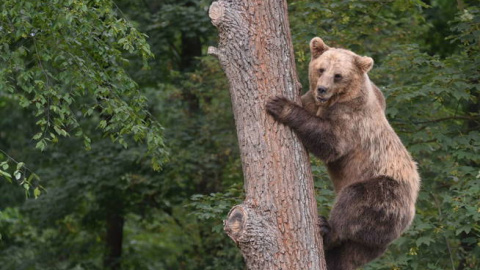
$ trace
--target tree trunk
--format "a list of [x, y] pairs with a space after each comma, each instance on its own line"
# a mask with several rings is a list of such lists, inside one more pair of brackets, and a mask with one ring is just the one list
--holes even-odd
[[124, 218], [122, 214], [118, 212], [114, 212], [112, 213], [107, 213], [106, 226], [106, 237], [105, 241], [106, 245], [106, 253], [104, 257], [104, 269], [115, 270], [121, 269], [121, 258], [122, 250], [123, 234]]
[[286, 1], [274, 0], [246, 0], [242, 1], [220, 0], [211, 5], [209, 15], [213, 24], [219, 29], [219, 48], [209, 47], [209, 53], [217, 56], [230, 82], [230, 91], [236, 124], [245, 181], [246, 200], [241, 204], [233, 207], [224, 223], [226, 232], [238, 245], [245, 259], [248, 269], [321, 270], [326, 269], [322, 241], [317, 224], [317, 211], [311, 170], [308, 156], [303, 146], [292, 130], [276, 122], [266, 114], [265, 105], [268, 99], [276, 95], [282, 95], [299, 103], [300, 86], [296, 73], [293, 50], [288, 22]]

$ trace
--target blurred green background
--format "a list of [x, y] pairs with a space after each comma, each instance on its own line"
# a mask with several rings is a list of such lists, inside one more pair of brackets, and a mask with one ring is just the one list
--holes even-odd
[[[222, 220], [231, 207], [242, 200], [242, 174], [227, 81], [216, 58], [206, 55], [207, 46], [217, 45], [217, 32], [206, 15], [211, 1], [163, 0], [128, 1], [124, 0], [50, 0], [1, 0], [0, 5], [0, 269], [148, 269], [211, 270], [245, 269], [241, 253], [222, 231]], [[416, 218], [411, 228], [389, 248], [388, 253], [363, 269], [450, 269], [455, 270], [480, 269], [480, 2], [476, 0], [353, 0], [329, 1], [288, 1], [291, 30], [300, 80], [307, 90], [308, 41], [318, 35], [330, 46], [343, 47], [374, 58], [376, 64], [369, 75], [386, 96], [388, 119], [418, 163], [422, 178]], [[320, 161], [312, 158], [319, 212], [327, 215], [334, 197], [328, 178]]]

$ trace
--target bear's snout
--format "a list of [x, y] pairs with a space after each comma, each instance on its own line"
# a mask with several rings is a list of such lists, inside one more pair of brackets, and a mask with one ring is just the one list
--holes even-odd
[[317, 88], [318, 93], [321, 94], [326, 94], [328, 89], [326, 87], [320, 86]]

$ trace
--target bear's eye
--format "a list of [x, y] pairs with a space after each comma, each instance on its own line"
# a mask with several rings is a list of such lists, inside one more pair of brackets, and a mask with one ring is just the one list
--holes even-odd
[[320, 75], [321, 74], [326, 70], [324, 68], [320, 68], [319, 71]]
[[336, 81], [340, 81], [342, 79], [342, 75], [340, 74], [335, 74], [334, 77], [335, 82]]

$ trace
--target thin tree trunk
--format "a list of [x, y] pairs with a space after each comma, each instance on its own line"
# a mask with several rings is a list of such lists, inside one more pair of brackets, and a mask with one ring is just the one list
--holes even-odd
[[104, 268], [111, 270], [117, 270], [121, 269], [121, 260], [122, 248], [123, 234], [124, 218], [122, 214], [118, 212], [114, 213], [108, 213], [106, 221], [106, 237], [105, 241], [106, 245], [106, 253], [104, 259]]
[[209, 47], [209, 53], [217, 56], [229, 80], [232, 103], [236, 124], [245, 180], [246, 199], [242, 204], [233, 207], [224, 223], [226, 232], [238, 245], [245, 259], [248, 269], [321, 270], [326, 269], [324, 258], [322, 241], [317, 224], [317, 211], [311, 170], [308, 156], [301, 143], [293, 132], [287, 127], [276, 122], [266, 114], [265, 105], [268, 99], [276, 95], [283, 95], [299, 103], [300, 86], [296, 73], [293, 50], [288, 22], [286, 1], [274, 0], [246, 0], [242, 1], [220, 0], [211, 5], [209, 14], [212, 22], [219, 30], [219, 48]]

